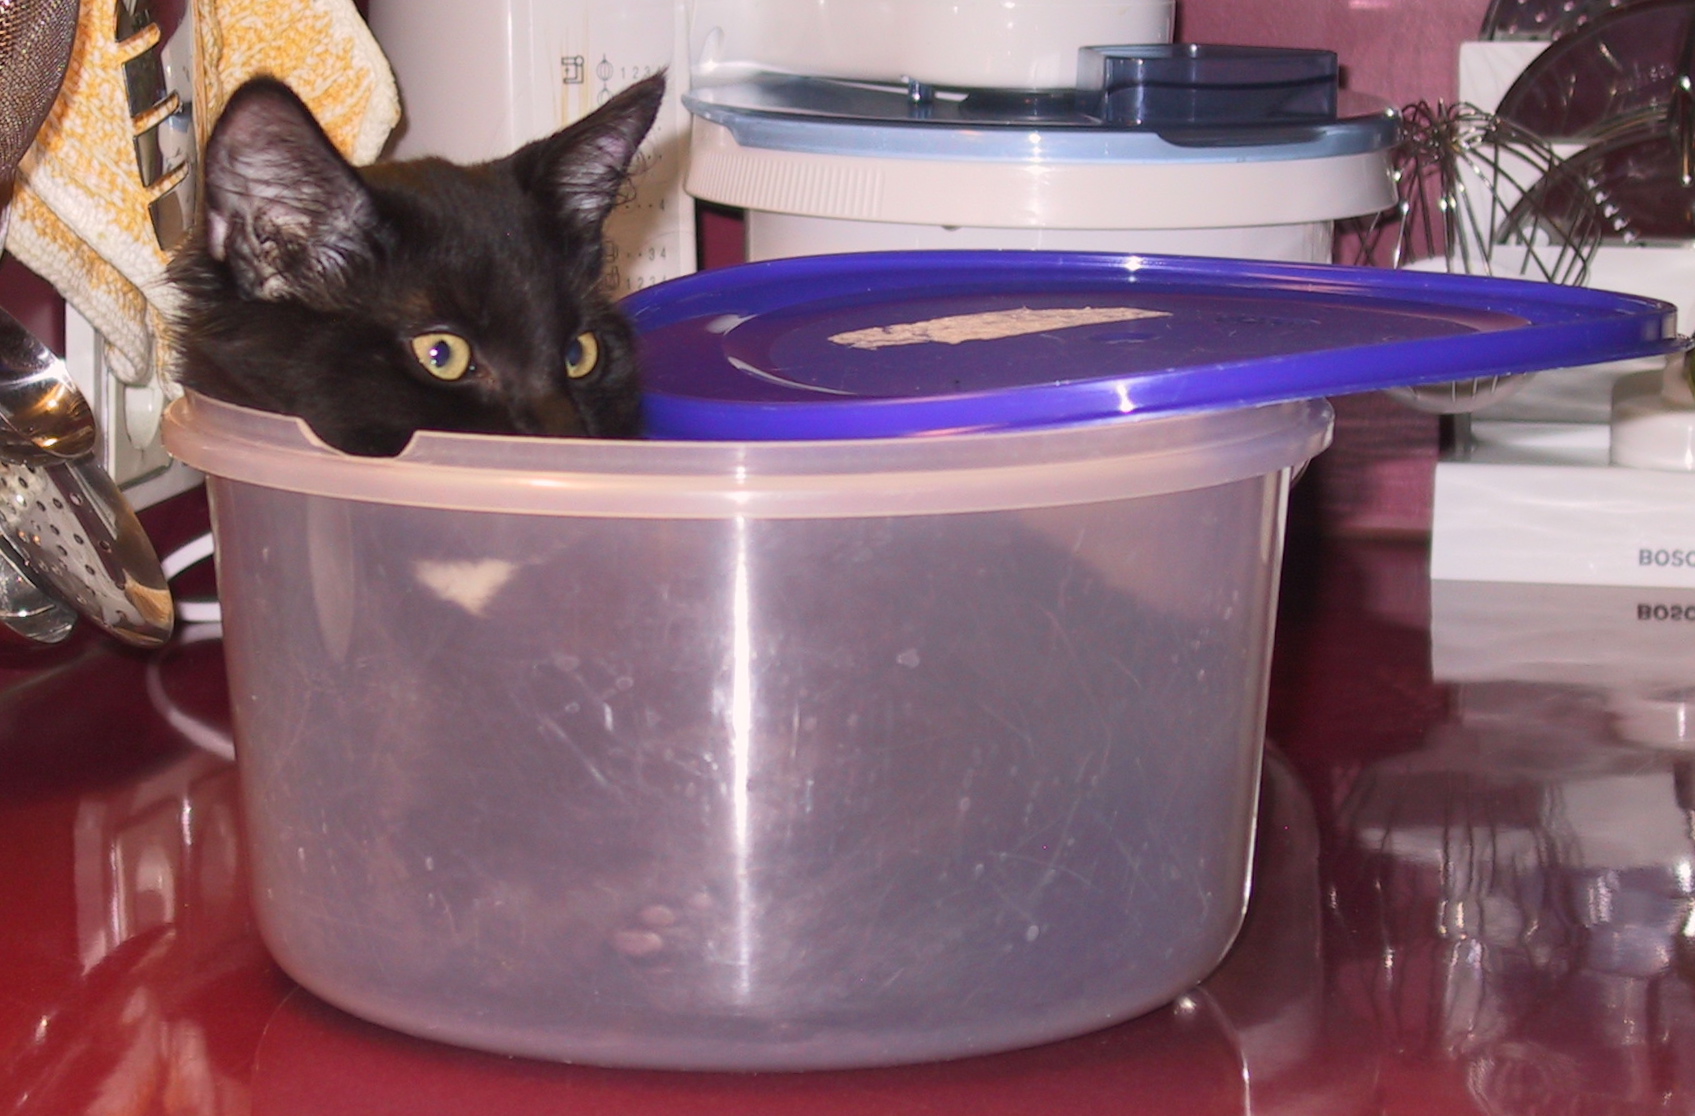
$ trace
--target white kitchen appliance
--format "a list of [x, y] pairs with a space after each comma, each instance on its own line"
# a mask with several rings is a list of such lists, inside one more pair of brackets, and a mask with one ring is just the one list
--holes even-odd
[[1333, 220], [1376, 211], [1394, 202], [1386, 157], [1396, 122], [1387, 105], [1336, 93], [1336, 57], [1326, 52], [1170, 44], [1171, 4], [1158, 2], [1104, 4], [1090, 0], [957, 0], [896, 5], [892, 0], [827, 0], [805, 5], [773, 0], [695, 0], [690, 27], [692, 146], [688, 188], [697, 198], [747, 209], [748, 257], [755, 259], [834, 252], [923, 248], [1028, 248], [1166, 252], [1328, 262]]
[[1101, 43], [1164, 43], [1171, 39], [1176, 0], [812, 0], [802, 3], [767, 0], [691, 0], [689, 41], [695, 84], [719, 85], [767, 72], [891, 82], [913, 79], [935, 85], [987, 88], [1043, 89], [1069, 87], [1074, 79], [1078, 45]]
[[[1683, 357], [1672, 360], [1545, 372], [1514, 396], [1476, 413], [1464, 438], [1436, 465], [1431, 574], [1439, 581], [1695, 588], [1695, 402]], [[1553, 41], [1504, 39], [1461, 44], [1460, 99], [1539, 130], [1566, 159], [1568, 181], [1587, 181], [1611, 224], [1588, 269], [1586, 285], [1659, 298], [1676, 306], [1683, 333], [1695, 315], [1695, 252], [1686, 227], [1676, 235], [1641, 220], [1688, 203], [1688, 190], [1650, 156], [1679, 120], [1677, 74], [1689, 70], [1688, 44], [1695, 35], [1695, 5], [1662, 3], [1622, 6]]]
[[632, 197], [608, 219], [607, 234], [616, 251], [609, 259], [609, 281], [620, 295], [695, 270], [693, 205], [681, 191], [688, 119], [680, 100], [686, 74], [683, 0], [500, 0], [472, 5], [453, 0], [371, 0], [367, 17], [392, 66], [402, 95], [404, 118], [390, 150], [396, 158], [436, 155], [463, 162], [494, 159], [582, 117], [630, 83], [668, 67], [673, 77], [661, 113], [637, 160]]

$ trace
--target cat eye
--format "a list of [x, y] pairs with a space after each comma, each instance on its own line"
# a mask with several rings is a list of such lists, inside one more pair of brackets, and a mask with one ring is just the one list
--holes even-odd
[[471, 346], [465, 339], [455, 334], [446, 332], [431, 332], [417, 335], [411, 340], [411, 348], [420, 365], [434, 377], [447, 381], [457, 381], [473, 368]]
[[578, 335], [566, 352], [566, 372], [569, 377], [575, 379], [584, 377], [591, 373], [597, 365], [599, 354], [598, 342], [593, 332], [585, 332]]

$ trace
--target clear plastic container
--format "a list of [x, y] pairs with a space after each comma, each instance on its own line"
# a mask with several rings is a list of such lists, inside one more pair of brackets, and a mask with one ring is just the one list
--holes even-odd
[[1011, 432], [825, 442], [606, 442], [421, 434], [401, 459], [349, 458], [324, 448], [296, 421], [188, 397], [166, 417], [171, 452], [208, 473], [256, 905], [265, 940], [290, 975], [350, 1012], [420, 1035], [503, 1052], [611, 1065], [750, 1070], [890, 1064], [992, 1052], [1089, 1031], [1158, 1006], [1207, 974], [1228, 948], [1244, 909], [1284, 508], [1289, 475], [1327, 442], [1330, 408], [1307, 401]]
[[187, 398], [165, 420], [170, 451], [209, 475], [249, 848], [262, 932], [281, 964], [307, 987], [352, 1012], [411, 1032], [497, 1051], [616, 1065], [777, 1070], [886, 1064], [997, 1051], [1081, 1033], [1158, 1006], [1205, 975], [1227, 949], [1244, 910], [1285, 499], [1290, 474], [1326, 444], [1331, 412], [1312, 396], [1678, 351], [1671, 306], [1604, 292], [1469, 277], [1215, 260], [1007, 252], [816, 257], [706, 272], [640, 292], [623, 303], [641, 337], [647, 427], [675, 439], [628, 442], [422, 433], [398, 459], [351, 458], [324, 448], [299, 421]]

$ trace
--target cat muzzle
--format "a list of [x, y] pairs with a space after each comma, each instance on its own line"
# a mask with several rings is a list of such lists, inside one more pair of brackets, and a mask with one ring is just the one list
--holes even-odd
[[566, 396], [549, 396], [537, 400], [532, 406], [528, 421], [524, 421], [525, 416], [518, 416], [520, 424], [528, 432], [547, 436], [562, 437], [593, 436], [596, 432], [590, 428], [575, 403]]

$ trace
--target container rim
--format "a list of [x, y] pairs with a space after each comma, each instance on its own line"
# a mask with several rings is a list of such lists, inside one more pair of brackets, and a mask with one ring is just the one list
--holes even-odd
[[1188, 491], [1298, 467], [1329, 445], [1333, 415], [1327, 400], [1311, 399], [1230, 409], [1127, 417], [1068, 426], [871, 439], [730, 442], [543, 438], [420, 431], [398, 458], [348, 456], [326, 445], [297, 417], [252, 410], [190, 392], [169, 407], [163, 423], [165, 445], [176, 458], [215, 478], [313, 496], [450, 511], [628, 518], [833, 518], [968, 513], [1073, 505]]

